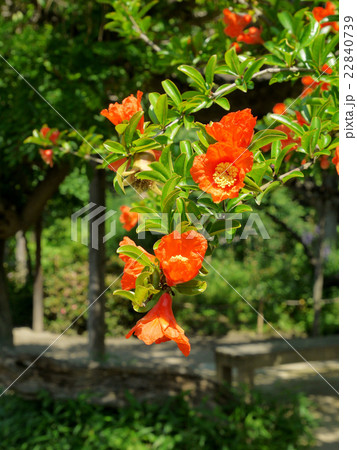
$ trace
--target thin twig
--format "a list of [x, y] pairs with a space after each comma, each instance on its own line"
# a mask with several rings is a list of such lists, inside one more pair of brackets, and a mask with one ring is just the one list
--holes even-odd
[[263, 191], [267, 189], [274, 181], [282, 181], [283, 179], [284, 178], [292, 173], [297, 172], [295, 171], [305, 170], [314, 164], [316, 160], [316, 158], [313, 160], [304, 164], [285, 173], [281, 175], [274, 180], [272, 180], [261, 186], [261, 191]]
[[[286, 68], [273, 67], [271, 68], [267, 68], [255, 73], [252, 77], [252, 79], [257, 78], [263, 75], [268, 74], [283, 72], [302, 72], [311, 71], [311, 69], [305, 68], [294, 67]], [[237, 87], [236, 83], [232, 83], [221, 90], [217, 90], [209, 96], [211, 97], [209, 98], [213, 99], [229, 91], [234, 88], [235, 90]], [[237, 79], [239, 78], [238, 76]]]
[[134, 19], [129, 13], [128, 16], [132, 24], [134, 29], [139, 35], [138, 37], [142, 40], [148, 45], [156, 52], [159, 52], [163, 50], [156, 44], [144, 33]]

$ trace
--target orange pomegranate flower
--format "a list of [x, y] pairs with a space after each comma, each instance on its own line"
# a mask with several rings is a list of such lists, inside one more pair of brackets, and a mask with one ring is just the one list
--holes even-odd
[[141, 319], [135, 325], [126, 336], [127, 340], [133, 334], [134, 334], [147, 345], [163, 343], [171, 340], [177, 343], [177, 346], [186, 357], [189, 355], [191, 347], [188, 338], [185, 336], [184, 331], [177, 323], [172, 310], [172, 298], [168, 293], [164, 293], [160, 298], [157, 304]]
[[281, 115], [285, 114], [287, 108], [284, 103], [277, 103], [273, 108], [273, 113]]
[[254, 27], [250, 27], [249, 29], [242, 33], [238, 35], [237, 40], [239, 42], [241, 41], [251, 45], [254, 44], [264, 44], [264, 42], [261, 36], [262, 31], [263, 31], [261, 26], [260, 28]]
[[205, 127], [208, 134], [218, 141], [232, 144], [238, 147], [248, 147], [251, 142], [254, 132], [254, 128], [257, 118], [252, 116], [251, 111], [249, 108], [243, 110], [230, 113], [224, 116], [219, 122], [215, 122]]
[[328, 169], [330, 165], [330, 163], [327, 155], [322, 155], [320, 159], [320, 167], [324, 170]]
[[336, 147], [336, 152], [334, 158], [332, 159], [332, 163], [335, 164], [337, 173], [339, 174], [339, 146]]
[[330, 84], [329, 83], [320, 81], [320, 82], [316, 81], [310, 76], [303, 76], [301, 80], [303, 85], [306, 86], [303, 91], [301, 95], [301, 97], [305, 97], [313, 92], [317, 87], [321, 85], [321, 91], [325, 91], [329, 89], [330, 88]]
[[124, 206], [119, 207], [122, 213], [120, 217], [119, 216], [119, 221], [123, 224], [123, 228], [127, 231], [129, 231], [138, 223], [138, 219], [139, 217], [138, 213], [130, 211], [130, 207], [124, 205]]
[[173, 286], [180, 283], [184, 283], [191, 280], [196, 277], [201, 267], [208, 246], [207, 241], [200, 233], [193, 230], [182, 234], [177, 231], [163, 237], [155, 251], [155, 254], [158, 259], [169, 286]]
[[[137, 91], [137, 98], [135, 98], [133, 94], [123, 100], [122, 104], [116, 103], [109, 105], [108, 109], [103, 109], [100, 114], [109, 119], [115, 126], [121, 123], [125, 120], [129, 120], [134, 114], [142, 110], [141, 103], [141, 99], [143, 94], [141, 91]], [[137, 127], [142, 134], [144, 131], [144, 117], [142, 117]]]
[[[320, 22], [326, 17], [331, 15], [335, 15], [335, 8], [334, 4], [328, 1], [326, 4], [325, 8], [321, 7], [317, 7], [313, 8], [312, 12], [315, 19], [319, 22]], [[337, 31], [339, 30], [339, 24], [336, 22], [327, 22], [319, 25], [322, 27], [326, 27], [331, 25], [334, 30]]]
[[[60, 133], [59, 131], [53, 131], [49, 137], [49, 138], [52, 142], [55, 146], [57, 141], [57, 140]], [[45, 138], [50, 130], [51, 129], [47, 126], [43, 126], [40, 131], [40, 132], [44, 138]]]
[[[122, 289], [127, 290], [135, 289], [135, 285], [137, 277], [139, 276], [144, 268], [145, 267], [134, 259], [126, 255], [120, 254], [119, 253], [119, 257], [125, 262], [124, 271], [121, 281]], [[140, 249], [145, 255], [149, 257], [150, 260], [154, 262], [155, 258], [154, 256], [150, 254], [144, 249], [140, 246], [136, 246], [135, 242], [126, 236], [125, 236], [119, 245], [120, 247], [124, 245], [131, 245], [136, 247]]]
[[51, 167], [53, 167], [53, 150], [51, 149], [40, 149], [39, 151], [43, 161]]
[[241, 15], [235, 13], [226, 8], [223, 11], [224, 17], [224, 21], [227, 26], [224, 30], [224, 33], [228, 36], [234, 38], [241, 34], [244, 28], [251, 22], [252, 18], [249, 14]]
[[253, 153], [248, 150], [247, 147], [237, 147], [221, 142], [209, 146], [205, 155], [197, 155], [194, 159], [193, 165], [190, 171], [192, 178], [199, 186], [201, 190], [212, 195], [212, 200], [217, 203], [228, 198], [234, 198], [238, 196], [240, 190], [244, 185], [244, 179], [246, 174], [252, 169], [253, 163]]
[[234, 47], [236, 51], [236, 53], [239, 53], [241, 51], [241, 47], [239, 46], [238, 42], [233, 42], [230, 47]]
[[295, 111], [296, 117], [298, 123], [303, 126], [303, 125], [307, 124], [307, 121], [304, 119], [302, 115], [299, 111]]
[[324, 64], [321, 68], [321, 72], [324, 72], [326, 74], [331, 74], [333, 71], [331, 67], [327, 64]]

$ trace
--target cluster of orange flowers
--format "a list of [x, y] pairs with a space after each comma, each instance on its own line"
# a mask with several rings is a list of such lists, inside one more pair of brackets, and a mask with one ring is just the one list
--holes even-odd
[[[53, 167], [53, 150], [49, 148], [47, 149], [40, 149], [39, 152], [44, 162], [50, 166], [51, 167]], [[56, 145], [60, 132], [58, 131], [53, 131], [50, 136], [48, 136], [49, 140], [54, 144], [52, 145]], [[50, 128], [46, 125], [41, 128], [40, 133], [44, 138], [49, 134]]]
[[[164, 291], [170, 291], [170, 287], [190, 281], [198, 275], [208, 246], [206, 239], [196, 231], [192, 230], [181, 234], [177, 230], [163, 237], [155, 251], [155, 257], [141, 247], [137, 247], [148, 257], [153, 264], [158, 265], [162, 273], [161, 282], [161, 287]], [[178, 326], [172, 312], [172, 300], [170, 295], [165, 292], [154, 307], [140, 320], [126, 336], [128, 339], [133, 333], [140, 339], [148, 345], [172, 340], [176, 342], [180, 350], [187, 357], [190, 351], [190, 345], [183, 329]], [[123, 276], [121, 282], [123, 290], [135, 290], [137, 277], [142, 273], [144, 266], [134, 259], [124, 254], [119, 255], [125, 264]], [[120, 246], [127, 245], [137, 246], [130, 238], [126, 237], [120, 242]]]
[[[287, 139], [281, 141], [282, 149], [288, 145], [293, 144], [297, 144], [290, 148], [284, 160], [289, 161], [292, 155], [292, 152], [297, 149], [301, 142], [301, 137], [295, 137], [294, 132], [285, 125], [283, 124], [274, 128], [287, 134]], [[273, 113], [282, 115], [286, 113], [288, 109], [284, 103], [277, 103], [273, 108]], [[319, 158], [320, 160], [320, 167], [325, 170], [329, 168], [330, 162], [327, 155], [323, 155]], [[304, 125], [308, 123], [303, 117], [299, 111], [295, 111], [296, 117], [296, 122], [300, 125]], [[339, 173], [339, 148], [337, 146], [335, 156], [331, 161], [336, 165], [337, 173]], [[271, 143], [261, 148], [262, 152], [268, 152], [271, 148]], [[306, 164], [306, 159], [302, 159], [302, 164]]]
[[[326, 4], [325, 8], [321, 7], [314, 7], [312, 12], [315, 19], [319, 22], [321, 22], [324, 18], [328, 16], [335, 15], [335, 8], [334, 4], [328, 1]], [[326, 22], [319, 25], [323, 27], [331, 26], [335, 31], [339, 31], [339, 26], [337, 22]]]
[[264, 42], [261, 37], [262, 27], [258, 28], [253, 26], [244, 31], [244, 29], [247, 25], [251, 23], [252, 17], [248, 14], [240, 15], [233, 12], [226, 8], [223, 11], [225, 24], [227, 25], [224, 30], [225, 34], [230, 37], [236, 38], [236, 42], [232, 44], [235, 48], [238, 53], [241, 49], [238, 43], [243, 42], [247, 44], [263, 44]]
[[207, 150], [206, 154], [196, 156], [190, 171], [192, 178], [199, 186], [201, 190], [210, 194], [214, 202], [219, 202], [228, 198], [234, 198], [238, 196], [240, 190], [244, 185], [245, 174], [251, 171], [253, 164], [253, 153], [248, 150], [250, 144], [254, 133], [254, 127], [256, 123], [256, 117], [253, 117], [249, 108], [244, 110], [230, 113], [223, 117], [221, 121], [206, 126], [206, 130], [208, 134], [218, 141], [217, 143], [210, 145]]

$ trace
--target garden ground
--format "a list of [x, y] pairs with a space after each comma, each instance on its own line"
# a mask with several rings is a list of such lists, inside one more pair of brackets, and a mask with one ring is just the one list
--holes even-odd
[[[195, 372], [208, 377], [215, 377], [214, 348], [216, 344], [231, 342], [246, 342], [262, 339], [253, 334], [232, 332], [223, 338], [202, 337], [190, 338], [192, 349], [190, 357], [185, 359], [172, 341], [161, 345], [146, 346], [137, 339], [107, 338], [107, 350], [108, 362], [113, 364], [143, 366], [154, 366], [185, 367]], [[328, 384], [303, 361], [300, 363], [290, 364], [258, 370], [255, 379], [256, 387], [263, 391], [273, 392], [284, 387], [294, 391], [306, 393], [316, 407], [315, 414], [321, 422], [315, 433], [317, 441], [316, 449], [323, 450], [333, 450], [338, 449], [338, 397]], [[46, 355], [57, 359], [72, 360], [87, 360], [87, 340], [85, 336], [71, 336], [63, 335], [57, 342], [46, 351]], [[17, 328], [14, 332], [14, 339], [18, 352], [38, 355], [59, 336], [48, 332], [34, 333], [30, 328]], [[338, 387], [338, 361], [328, 361], [326, 362], [316, 362], [312, 364], [319, 373], [334, 387]]]

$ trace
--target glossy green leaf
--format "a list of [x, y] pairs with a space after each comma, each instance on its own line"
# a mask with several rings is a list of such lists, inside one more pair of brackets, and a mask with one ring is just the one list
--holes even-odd
[[187, 65], [181, 65], [178, 67], [178, 71], [179, 70], [191, 78], [198, 86], [199, 87], [204, 90], [207, 88], [206, 83], [204, 79], [197, 69]]
[[154, 107], [154, 111], [156, 116], [158, 120], [161, 125], [165, 125], [167, 117], [168, 109], [168, 107], [167, 94], [162, 94], [157, 100], [156, 104]]
[[138, 125], [140, 121], [144, 114], [144, 112], [143, 111], [139, 111], [133, 115], [130, 120], [128, 125], [125, 130], [125, 141], [126, 145], [130, 145], [132, 141]]
[[285, 183], [289, 180], [293, 178], [304, 178], [304, 174], [302, 172], [298, 171], [295, 171], [282, 178], [283, 183]]
[[197, 295], [203, 293], [206, 289], [208, 284], [204, 281], [194, 279], [185, 283], [181, 283], [174, 286], [174, 289], [178, 291], [180, 293], [186, 295]]
[[140, 248], [133, 245], [123, 245], [117, 249], [117, 254], [122, 254], [128, 256], [132, 258], [141, 264], [145, 266], [152, 266], [153, 264], [145, 253]]
[[122, 155], [126, 155], [127, 153], [125, 147], [121, 144], [117, 142], [109, 140], [107, 140], [103, 145], [106, 149], [112, 153], [120, 154]]
[[258, 150], [262, 147], [275, 141], [285, 140], [288, 136], [283, 132], [282, 131], [269, 128], [267, 128], [267, 129], [259, 131], [254, 135], [251, 143], [249, 147], [249, 150], [254, 151]]
[[162, 82], [162, 85], [164, 89], [168, 96], [172, 99], [176, 106], [179, 106], [182, 101], [181, 93], [180, 92], [176, 85], [170, 80], [166, 80]]
[[295, 31], [295, 26], [294, 19], [291, 14], [287, 11], [284, 11], [277, 14], [279, 20], [283, 27], [292, 33], [296, 32]]
[[215, 70], [217, 61], [217, 55], [212, 55], [209, 60], [205, 69], [205, 75], [207, 83], [210, 85], [213, 83]]
[[305, 132], [305, 131], [302, 126], [296, 123], [291, 119], [283, 115], [273, 114], [271, 114], [271, 118], [275, 121], [277, 121], [288, 126], [288, 128], [289, 128], [295, 132], [297, 136], [301, 137]]

